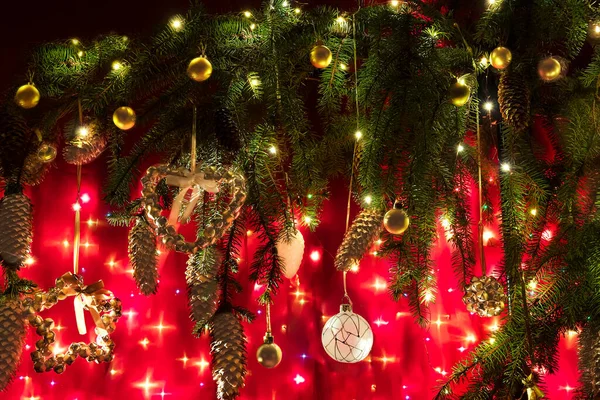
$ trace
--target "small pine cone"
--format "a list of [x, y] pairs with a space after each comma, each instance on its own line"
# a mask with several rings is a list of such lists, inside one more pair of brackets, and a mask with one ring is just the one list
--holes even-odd
[[216, 249], [210, 248], [204, 251], [190, 256], [187, 264], [186, 275], [190, 312], [190, 318], [195, 322], [204, 325], [207, 323], [216, 311], [217, 290], [218, 286], [216, 277], [221, 258]]
[[522, 75], [513, 71], [507, 71], [501, 75], [498, 90], [498, 100], [504, 123], [518, 130], [524, 130], [529, 126], [530, 114], [530, 92], [526, 82]]
[[336, 254], [335, 263], [336, 268], [341, 271], [347, 271], [359, 263], [363, 256], [368, 250], [372, 243], [380, 233], [382, 229], [382, 223], [383, 217], [382, 213], [376, 210], [368, 209], [364, 209], [354, 220], [350, 228], [345, 235], [343, 241]]
[[23, 262], [28, 257], [33, 234], [32, 231], [32, 206], [29, 199], [22, 193], [6, 195], [0, 202], [0, 256], [6, 268], [14, 269], [18, 269]]
[[594, 396], [594, 398], [598, 398], [600, 395], [600, 332], [597, 332], [594, 336], [594, 340], [592, 344], [592, 364], [590, 370], [590, 374], [592, 389], [592, 393]]
[[50, 167], [50, 164], [40, 161], [36, 154], [31, 154], [26, 158], [21, 174], [21, 182], [27, 185], [34, 186], [39, 185], [43, 180]]
[[147, 296], [156, 293], [158, 286], [157, 253], [156, 236], [146, 221], [141, 218], [137, 218], [136, 222], [129, 232], [129, 260], [134, 272], [133, 273], [136, 284], [141, 293]]
[[240, 131], [236, 123], [228, 109], [224, 108], [217, 110], [215, 118], [215, 132], [218, 143], [225, 150], [227, 158], [233, 158], [239, 151], [241, 147], [240, 135]]
[[88, 164], [93, 161], [106, 149], [107, 141], [105, 137], [98, 135], [79, 144], [70, 144], [66, 146], [63, 151], [63, 156], [66, 162], [71, 164], [80, 165]]
[[25, 343], [26, 325], [23, 312], [20, 301], [16, 299], [2, 299], [0, 302], [0, 391], [5, 390], [14, 377], [21, 357], [23, 347]]
[[240, 389], [244, 386], [244, 378], [246, 374], [246, 364], [247, 360], [246, 343], [246, 337], [239, 319], [232, 312], [220, 312], [214, 316], [210, 328], [211, 341], [212, 369], [213, 380], [217, 383], [217, 396], [219, 400], [232, 400], [239, 396]]

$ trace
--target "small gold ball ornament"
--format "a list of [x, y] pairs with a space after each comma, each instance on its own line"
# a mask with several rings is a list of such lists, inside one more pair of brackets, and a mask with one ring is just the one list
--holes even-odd
[[508, 48], [500, 46], [500, 47], [495, 48], [492, 52], [490, 56], [490, 60], [493, 67], [500, 70], [504, 69], [508, 67], [512, 60], [512, 53]]
[[282, 358], [282, 350], [278, 345], [274, 343], [274, 339], [271, 333], [267, 332], [264, 337], [264, 343], [258, 348], [257, 353], [257, 359], [260, 364], [264, 367], [270, 369], [275, 367], [281, 362]]
[[410, 224], [410, 220], [408, 216], [405, 211], [400, 208], [400, 204], [396, 202], [393, 209], [389, 210], [384, 217], [384, 226], [387, 231], [392, 234], [397, 235], [403, 234], [408, 228]]
[[206, 57], [202, 56], [193, 59], [189, 64], [187, 69], [187, 73], [189, 77], [195, 81], [200, 82], [207, 80], [211, 75], [213, 70], [212, 65]]
[[53, 161], [56, 157], [57, 153], [57, 149], [54, 144], [46, 143], [42, 143], [39, 147], [37, 151], [37, 159], [43, 163], [49, 163]]
[[470, 87], [463, 83], [459, 81], [452, 84], [449, 90], [449, 94], [452, 104], [458, 107], [464, 106], [468, 101], [470, 97], [471, 91]]
[[332, 60], [332, 53], [330, 49], [324, 45], [319, 43], [313, 47], [310, 53], [310, 59], [311, 63], [314, 67], [319, 69], [323, 69], [329, 66]]
[[562, 69], [561, 63], [557, 59], [553, 57], [547, 57], [539, 62], [538, 67], [538, 73], [541, 79], [546, 82], [551, 82], [555, 81], [561, 77]]
[[22, 86], [16, 91], [15, 100], [17, 104], [21, 107], [25, 109], [30, 109], [36, 106], [39, 102], [40, 98], [40, 93], [31, 82], [27, 84]]
[[116, 109], [113, 115], [113, 122], [119, 129], [124, 130], [128, 130], [134, 127], [136, 122], [136, 112], [130, 107], [124, 106]]

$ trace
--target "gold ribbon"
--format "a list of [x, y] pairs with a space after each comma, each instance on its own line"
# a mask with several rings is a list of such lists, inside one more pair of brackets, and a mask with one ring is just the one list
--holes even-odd
[[522, 381], [526, 388], [528, 399], [529, 400], [536, 400], [545, 398], [545, 395], [540, 389], [535, 382], [533, 375], [534, 374], [530, 374], [527, 378]]
[[179, 219], [180, 212], [183, 207], [185, 197], [189, 190], [192, 189], [191, 195], [185, 210], [181, 218], [184, 221], [190, 218], [199, 199], [202, 190], [211, 193], [215, 193], [219, 192], [218, 182], [214, 180], [209, 180], [205, 179], [205, 173], [200, 167], [196, 167], [194, 172], [190, 171], [177, 172], [171, 173], [166, 176], [166, 181], [167, 185], [181, 188], [180, 192], [174, 199], [169, 218], [169, 225], [175, 225]]
[[96, 326], [101, 329], [106, 330], [107, 326], [102, 321], [100, 314], [98, 310], [98, 306], [102, 301], [111, 299], [113, 296], [112, 292], [104, 288], [104, 284], [102, 280], [96, 282], [90, 285], [84, 285], [83, 280], [78, 276], [68, 271], [60, 278], [65, 284], [61, 291], [62, 294], [68, 297], [75, 296], [74, 304], [78, 331], [81, 335], [85, 335], [87, 331], [85, 322], [84, 311], [86, 308], [90, 313]]

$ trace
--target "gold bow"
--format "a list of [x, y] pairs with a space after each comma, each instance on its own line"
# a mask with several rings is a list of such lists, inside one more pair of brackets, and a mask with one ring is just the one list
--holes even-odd
[[219, 192], [218, 181], [205, 179], [205, 174], [200, 167], [196, 167], [194, 172], [190, 171], [179, 171], [171, 173], [166, 176], [166, 181], [167, 185], [182, 188], [174, 200], [169, 218], [169, 224], [174, 225], [177, 223], [179, 214], [183, 206], [184, 199], [189, 190], [193, 189], [187, 206], [181, 218], [182, 221], [189, 219], [199, 199], [202, 190], [211, 193]]
[[535, 382], [533, 374], [530, 374], [527, 378], [522, 381], [526, 388], [528, 399], [529, 400], [536, 400], [545, 398], [545, 395], [540, 389]]
[[87, 331], [84, 314], [85, 308], [89, 311], [97, 327], [106, 330], [107, 326], [102, 321], [98, 307], [101, 302], [113, 298], [112, 292], [104, 288], [104, 284], [102, 280], [96, 282], [90, 285], [85, 286], [81, 277], [70, 272], [67, 272], [59, 279], [63, 281], [64, 285], [61, 290], [62, 294], [67, 297], [75, 296], [74, 304], [78, 331], [81, 335], [85, 335]]

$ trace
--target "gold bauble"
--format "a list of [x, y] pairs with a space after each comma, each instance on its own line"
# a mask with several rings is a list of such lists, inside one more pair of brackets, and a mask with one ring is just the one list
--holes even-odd
[[405, 211], [401, 209], [393, 208], [386, 213], [384, 217], [384, 226], [387, 231], [392, 234], [398, 235], [404, 233], [408, 229], [410, 222], [409, 218]]
[[55, 145], [54, 144], [46, 143], [42, 143], [39, 147], [37, 151], [37, 157], [41, 162], [46, 163], [52, 162], [56, 157], [57, 153], [57, 149]]
[[124, 130], [128, 130], [134, 127], [136, 122], [136, 112], [130, 107], [125, 106], [117, 108], [113, 114], [113, 122], [119, 129]]
[[512, 60], [512, 53], [508, 48], [504, 47], [496, 47], [490, 55], [490, 61], [493, 67], [500, 70], [504, 69], [508, 67]]
[[452, 84], [449, 90], [449, 94], [451, 102], [456, 106], [460, 107], [466, 104], [470, 97], [471, 91], [470, 87], [465, 84], [460, 82], [455, 82], [457, 83]]
[[557, 80], [561, 77], [562, 67], [560, 62], [556, 58], [552, 57], [547, 57], [539, 62], [538, 67], [538, 73], [540, 77], [543, 81], [550, 82]]
[[315, 68], [322, 69], [328, 67], [332, 60], [332, 53], [330, 49], [324, 45], [320, 44], [314, 46], [310, 54], [310, 60], [312, 64]]
[[25, 109], [29, 109], [35, 107], [39, 102], [40, 98], [40, 94], [33, 84], [29, 83], [20, 87], [17, 91], [15, 96], [15, 100], [17, 104], [21, 107]]
[[269, 333], [267, 333], [264, 338], [264, 343], [258, 348], [257, 353], [257, 359], [260, 364], [264, 367], [270, 369], [275, 367], [281, 362], [282, 358], [282, 350], [278, 345], [273, 342], [273, 336]]
[[212, 66], [210, 62], [207, 58], [203, 57], [197, 57], [190, 62], [187, 71], [188, 76], [195, 81], [200, 82], [207, 80], [211, 76], [212, 72]]

